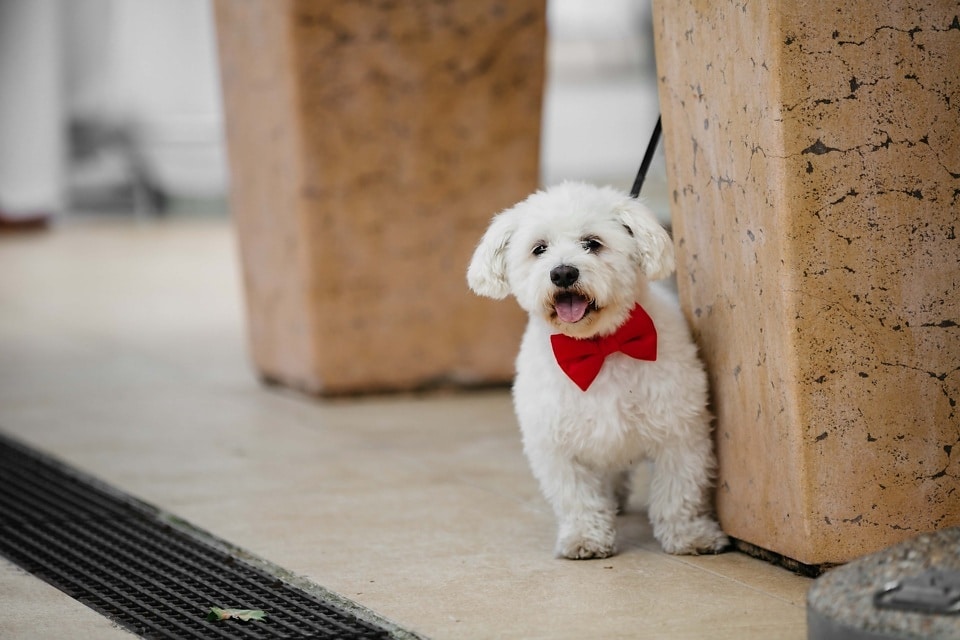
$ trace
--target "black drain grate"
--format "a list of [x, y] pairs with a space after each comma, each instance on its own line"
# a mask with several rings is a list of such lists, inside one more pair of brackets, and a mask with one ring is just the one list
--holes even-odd
[[[157, 510], [0, 435], [0, 554], [137, 635], [147, 638], [352, 638], [369, 639], [416, 635], [376, 626], [341, 607], [295, 586], [229, 552], [173, 526]], [[267, 616], [263, 621], [207, 621], [205, 617], [211, 607], [265, 610]]]

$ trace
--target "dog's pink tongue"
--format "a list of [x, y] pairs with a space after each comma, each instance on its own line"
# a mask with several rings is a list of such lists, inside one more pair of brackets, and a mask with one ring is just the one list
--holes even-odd
[[582, 296], [575, 294], [564, 294], [557, 299], [555, 307], [558, 317], [564, 322], [571, 323], [575, 323], [582, 319], [586, 313], [589, 303], [587, 299]]

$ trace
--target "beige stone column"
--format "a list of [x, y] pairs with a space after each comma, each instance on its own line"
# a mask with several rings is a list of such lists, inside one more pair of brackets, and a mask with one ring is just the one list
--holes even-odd
[[544, 0], [365, 3], [312, 0], [219, 0], [215, 3], [231, 171], [231, 207], [239, 237], [253, 356], [263, 377], [311, 392], [329, 394], [417, 388], [441, 384], [482, 384], [509, 380], [523, 322], [520, 311], [472, 296], [465, 285], [464, 271], [474, 246], [493, 214], [532, 192], [538, 186], [538, 159], [545, 34]]
[[807, 564], [840, 563], [924, 531], [960, 524], [960, 157], [960, 4], [946, 0], [874, 2], [659, 0], [655, 3], [656, 42], [681, 299], [709, 367], [717, 421], [716, 435], [720, 468], [717, 502], [722, 525], [733, 537]]

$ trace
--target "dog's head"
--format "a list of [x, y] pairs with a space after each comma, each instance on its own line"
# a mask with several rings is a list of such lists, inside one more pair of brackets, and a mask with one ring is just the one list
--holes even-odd
[[647, 208], [637, 200], [613, 188], [568, 182], [536, 193], [495, 217], [474, 253], [467, 275], [469, 285], [476, 294], [501, 299], [512, 293], [522, 308], [531, 314], [539, 314], [558, 332], [579, 338], [611, 334], [625, 321], [648, 281], [668, 277], [674, 270], [674, 257], [672, 241]]

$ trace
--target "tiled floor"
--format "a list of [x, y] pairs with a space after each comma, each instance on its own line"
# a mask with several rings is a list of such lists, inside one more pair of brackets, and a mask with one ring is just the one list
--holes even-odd
[[[0, 429], [374, 610], [397, 623], [432, 638], [805, 638], [804, 596], [810, 581], [735, 552], [713, 557], [671, 557], [659, 551], [643, 514], [635, 510], [620, 519], [620, 555], [606, 560], [574, 562], [552, 558], [553, 519], [526, 467], [506, 391], [322, 401], [259, 385], [248, 361], [234, 239], [224, 218], [174, 218], [163, 221], [126, 220], [73, 222], [35, 236], [0, 237]], [[0, 559], [0, 638], [104, 638], [125, 635], [101, 617]]]

